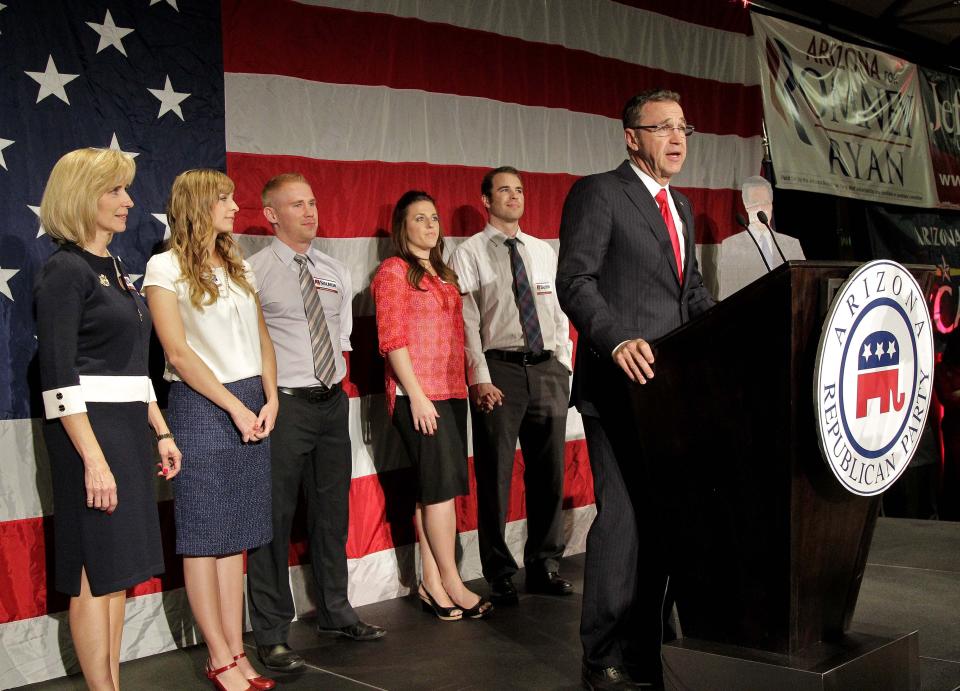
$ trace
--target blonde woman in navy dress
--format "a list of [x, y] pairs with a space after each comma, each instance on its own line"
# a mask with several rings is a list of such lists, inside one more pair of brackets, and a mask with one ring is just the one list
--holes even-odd
[[182, 473], [173, 484], [177, 553], [184, 556], [185, 586], [192, 612], [208, 646], [207, 676], [217, 689], [271, 689], [276, 683], [258, 675], [243, 652], [243, 552], [272, 541], [269, 435], [274, 426], [278, 408], [275, 353], [257, 301], [255, 279], [231, 235], [238, 207], [233, 198], [234, 184], [225, 174], [214, 170], [189, 170], [175, 179], [168, 207], [171, 249], [149, 259], [143, 284], [167, 362], [165, 377], [172, 382], [167, 415], [184, 453]]
[[[39, 365], [45, 411], [44, 435], [50, 459], [55, 511], [55, 588], [71, 596], [68, 619], [76, 653], [88, 688], [107, 691], [119, 690], [119, 666], [126, 589], [164, 571], [153, 473], [154, 449], [160, 450], [161, 475], [171, 480], [180, 469], [180, 454], [157, 405], [147, 366], [151, 324], [150, 314], [119, 259], [107, 249], [114, 234], [124, 232], [132, 201], [126, 190], [136, 171], [130, 156], [114, 150], [80, 149], [62, 156], [50, 174], [39, 211], [46, 232], [59, 246], [43, 267], [35, 287]], [[157, 439], [154, 443], [148, 431], [148, 423]]]

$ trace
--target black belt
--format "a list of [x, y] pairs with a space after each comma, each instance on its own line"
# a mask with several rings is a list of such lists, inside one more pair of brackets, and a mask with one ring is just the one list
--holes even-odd
[[537, 353], [518, 351], [510, 351], [491, 349], [484, 352], [487, 357], [515, 364], [526, 366], [536, 365], [551, 359], [553, 352], [547, 350]]
[[341, 391], [341, 386], [339, 382], [329, 387], [321, 385], [310, 387], [286, 387], [278, 386], [278, 391], [285, 394], [296, 397], [305, 399], [312, 403], [325, 401], [328, 400]]

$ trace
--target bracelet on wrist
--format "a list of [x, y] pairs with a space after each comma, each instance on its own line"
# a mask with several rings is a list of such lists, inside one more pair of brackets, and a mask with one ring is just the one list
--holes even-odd
[[174, 435], [170, 431], [162, 434], [156, 435], [157, 443], [165, 439], [170, 439], [175, 441]]

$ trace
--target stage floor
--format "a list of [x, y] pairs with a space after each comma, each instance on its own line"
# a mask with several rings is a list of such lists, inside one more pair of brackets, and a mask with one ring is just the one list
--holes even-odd
[[[443, 623], [422, 612], [415, 597], [397, 599], [358, 608], [363, 620], [387, 627], [389, 634], [373, 644], [317, 637], [308, 621], [294, 623], [289, 644], [306, 657], [308, 666], [297, 675], [276, 675], [278, 689], [346, 691], [365, 689], [519, 689], [579, 690], [580, 656], [578, 629], [581, 600], [583, 555], [565, 560], [562, 574], [575, 584], [575, 595], [563, 598], [523, 594], [521, 577], [515, 581], [522, 587], [519, 607], [500, 607], [489, 620]], [[917, 521], [881, 518], [878, 522], [854, 623], [905, 631], [919, 629], [923, 691], [953, 691], [960, 688], [960, 523]], [[125, 663], [121, 669], [123, 689], [210, 689], [202, 671], [206, 653], [203, 645]], [[76, 676], [21, 688], [41, 691], [85, 689], [81, 677]], [[248, 655], [255, 659], [252, 637], [248, 637]], [[473, 584], [486, 593], [483, 583]]]

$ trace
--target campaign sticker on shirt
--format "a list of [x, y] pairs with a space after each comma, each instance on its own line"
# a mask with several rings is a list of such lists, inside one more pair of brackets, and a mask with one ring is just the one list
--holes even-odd
[[535, 291], [537, 295], [548, 295], [553, 293], [552, 282], [548, 281], [536, 281], [535, 284]]
[[339, 293], [338, 284], [333, 280], [314, 277], [314, 283], [317, 290], [335, 293]]

